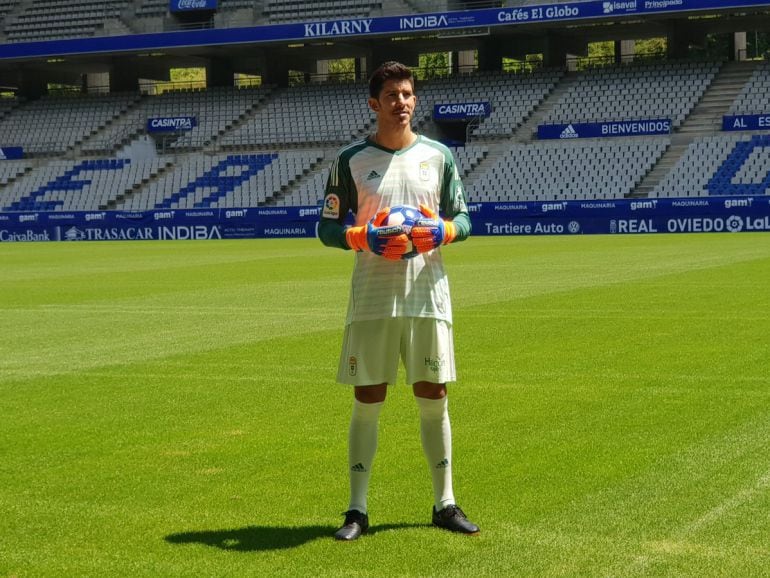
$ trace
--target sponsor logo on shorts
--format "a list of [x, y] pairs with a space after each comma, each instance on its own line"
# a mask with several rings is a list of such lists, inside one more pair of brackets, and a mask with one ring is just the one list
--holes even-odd
[[354, 356], [350, 356], [348, 365], [349, 375], [352, 376], [356, 376], [357, 374], [357, 358]]
[[434, 358], [429, 357], [425, 357], [424, 361], [425, 366], [429, 368], [433, 373], [438, 374], [441, 369], [446, 364], [446, 360], [442, 357]]

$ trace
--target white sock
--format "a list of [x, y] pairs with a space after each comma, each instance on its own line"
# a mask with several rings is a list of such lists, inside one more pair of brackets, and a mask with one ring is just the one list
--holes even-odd
[[416, 398], [420, 412], [421, 440], [432, 478], [435, 506], [437, 511], [455, 503], [452, 485], [451, 429], [448, 411], [448, 401], [446, 397], [439, 399]]
[[378, 427], [379, 414], [385, 402], [373, 403], [363, 403], [354, 399], [349, 431], [349, 445], [350, 497], [349, 510], [357, 510], [363, 513], [367, 513], [367, 498], [370, 473], [377, 447]]

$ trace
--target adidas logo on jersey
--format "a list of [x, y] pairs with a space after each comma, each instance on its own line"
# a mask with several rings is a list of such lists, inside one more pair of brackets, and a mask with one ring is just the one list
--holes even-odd
[[363, 473], [367, 471], [363, 464], [360, 462], [351, 467], [351, 471], [361, 473]]
[[576, 138], [580, 138], [577, 132], [570, 123], [560, 134], [559, 138], [561, 139]]
[[368, 181], [376, 179], [381, 178], [381, 175], [374, 170], [372, 170], [368, 175], [366, 179]]

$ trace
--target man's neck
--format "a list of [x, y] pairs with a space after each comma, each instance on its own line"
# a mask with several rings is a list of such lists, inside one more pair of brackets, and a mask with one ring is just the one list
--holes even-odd
[[384, 131], [378, 130], [373, 137], [374, 142], [380, 146], [393, 150], [400, 150], [409, 147], [417, 139], [417, 135], [411, 130], [411, 127], [407, 127], [403, 130], [397, 131]]

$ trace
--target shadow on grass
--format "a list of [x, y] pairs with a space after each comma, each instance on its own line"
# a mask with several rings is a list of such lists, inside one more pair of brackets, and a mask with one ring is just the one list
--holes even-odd
[[[244, 552], [278, 550], [297, 547], [314, 540], [321, 538], [327, 538], [331, 540], [338, 527], [314, 525], [315, 526], [293, 527], [251, 526], [235, 529], [194, 531], [171, 534], [165, 537], [166, 541], [172, 544], [187, 544], [196, 543], [232, 551], [240, 551]], [[385, 524], [387, 525], [372, 526], [364, 538], [381, 532], [401, 529], [430, 527], [430, 524]]]

